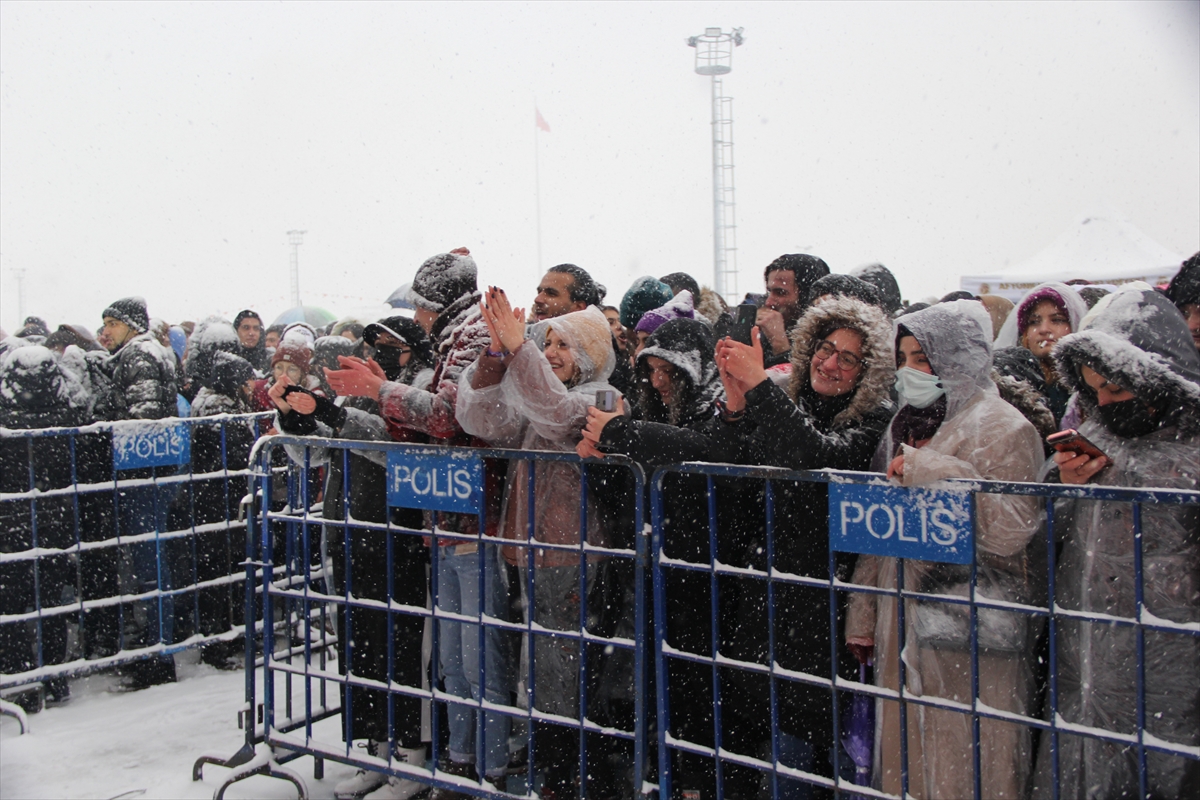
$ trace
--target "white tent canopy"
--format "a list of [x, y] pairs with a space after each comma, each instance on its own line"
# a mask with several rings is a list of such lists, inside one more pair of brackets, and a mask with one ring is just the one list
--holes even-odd
[[960, 288], [976, 295], [990, 294], [1003, 296], [1015, 302], [1031, 289], [1046, 281], [1067, 281], [1081, 279], [1094, 283], [1121, 284], [1140, 279], [1151, 285], [1166, 283], [1178, 270], [1183, 258], [1153, 240], [1129, 222], [1118, 217], [1094, 215], [1083, 218], [1037, 254], [1012, 266], [994, 272], [960, 277]]

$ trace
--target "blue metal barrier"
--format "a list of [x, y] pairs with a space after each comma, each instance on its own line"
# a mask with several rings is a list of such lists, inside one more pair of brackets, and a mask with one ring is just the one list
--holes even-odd
[[265, 414], [103, 423], [77, 428], [0, 430], [0, 624], [0, 688], [11, 691], [223, 641], [233, 641], [245, 631], [239, 617], [244, 604], [231, 599], [242, 580], [239, 505], [246, 492], [249, 471], [244, 466]]
[[[910, 763], [910, 737], [920, 724], [912, 712], [961, 715], [969, 724], [969, 763], [974, 797], [992, 796], [1000, 789], [981, 783], [981, 759], [987, 755], [981, 726], [1012, 724], [1045, 740], [1040, 757], [1048, 784], [1038, 788], [1045, 796], [1058, 798], [1060, 736], [1067, 734], [1126, 747], [1136, 753], [1139, 797], [1149, 797], [1147, 754], [1166, 754], [1200, 766], [1200, 719], [1190, 733], [1193, 743], [1168, 741], [1147, 731], [1145, 637], [1150, 632], [1200, 640], [1200, 623], [1160, 619], [1147, 612], [1143, 599], [1142, 507], [1189, 507], [1194, 528], [1200, 492], [951, 480], [941, 484], [939, 523], [949, 528], [966, 520], [964, 541], [931, 526], [932, 492], [891, 487], [880, 475], [694, 463], [663, 467], [652, 476], [651, 488], [659, 779], [661, 797], [756, 797], [765, 789], [775, 798], [807, 797], [811, 787], [845, 796], [894, 797], [909, 794], [913, 778], [909, 771], [939, 754], [926, 753]], [[1062, 607], [1055, 598], [1056, 550], [1054, 500], [1082, 500], [1131, 504], [1136, 611], [1131, 615], [1098, 614]], [[1134, 628], [1137, 632], [1136, 732], [1073, 724], [1060, 714], [1058, 628], [1067, 621]], [[975, 508], [981, 498], [998, 495], [1033, 498], [1044, 522], [1027, 551], [1044, 559], [1045, 598], [1012, 602], [977, 594], [979, 558], [974, 541]], [[980, 613], [1029, 620], [1031, 631], [1048, 622], [1043, 711], [1035, 705], [1020, 713], [982, 703], [980, 681]], [[909, 615], [932, 606], [965, 607], [969, 648], [969, 697], [949, 698], [910, 689], [909, 661], [923, 651]], [[899, 676], [895, 688], [855, 682], [847, 677], [841, 625], [848, 597], [858, 595], [895, 601]], [[900, 791], [888, 793], [852, 782], [840, 720], [850, 697], [874, 697], [877, 714], [894, 703], [899, 709], [899, 735], [882, 743], [900, 751]], [[825, 535], [804, 545], [828, 560], [821, 575], [788, 573], [778, 565], [780, 545], [808, 520], [777, 519], [779, 496], [814, 490], [830, 493], [824, 509], [808, 504], [807, 510], [845, 516], [870, 528], [874, 511], [880, 523], [855, 541], [845, 519], [821, 520]], [[825, 671], [791, 669], [780, 663], [779, 598], [805, 589], [810, 603], [824, 593], [828, 610], [821, 635], [827, 656]], [[674, 475], [703, 482], [710, 555], [702, 560], [673, 557], [669, 541], [673, 533], [663, 508], [669, 492], [663, 483]], [[800, 687], [811, 687], [825, 696], [827, 727], [806, 750], [780, 728], [786, 695]], [[694, 703], [671, 689], [687, 663], [705, 673], [713, 708], [695, 742], [682, 736], [672, 717]], [[704, 653], [679, 648], [672, 639], [692, 623], [669, 595], [688, 576], [699, 576], [708, 601], [690, 610], [699, 615], [706, 604], [709, 630]], [[896, 576], [892, 589], [851, 583], [837, 551], [895, 556]], [[966, 595], [922, 592], [905, 580], [905, 568], [917, 574], [939, 567], [932, 560], [970, 565]], [[730, 604], [747, 598], [764, 605], [765, 629], [754, 629], [752, 655], [746, 656], [744, 620], [730, 614]], [[703, 788], [680, 780], [684, 758], [707, 762]], [[748, 530], [761, 538], [741, 564], [728, 545]], [[765, 723], [756, 728], [735, 717], [746, 698]], [[757, 680], [768, 683], [768, 693], [757, 701], [746, 686]], [[855, 491], [879, 498], [874, 505], [854, 507]], [[819, 763], [813, 745], [829, 745], [830, 764]], [[919, 517], [926, 527], [905, 529], [901, 515], [907, 502], [911, 526]], [[943, 545], [966, 542], [967, 548], [928, 549], [939, 534]], [[747, 741], [746, 728], [765, 731], [767, 742]], [[1032, 639], [1023, 666], [1038, 671]], [[887, 509], [886, 493], [908, 495]], [[784, 605], [796, 615], [796, 602]], [[1035, 750], [1027, 750], [1030, 767]]]
[[[646, 680], [649, 652], [645, 582], [650, 542], [643, 528], [644, 477], [638, 465], [621, 457], [586, 463], [572, 453], [446, 447], [277, 436], [259, 443], [259, 496], [273, 497], [280, 476], [265, 466], [286, 447], [296, 468], [290, 479], [297, 489], [282, 508], [266, 508], [255, 522], [261, 562], [256, 564], [258, 592], [246, 594], [275, 632], [262, 638], [262, 658], [247, 656], [247, 712], [257, 708], [256, 687], [262, 685], [259, 719], [247, 725], [246, 746], [228, 762], [206, 757], [196, 764], [197, 779], [204, 762], [236, 767], [219, 789], [250, 774], [272, 774], [304, 785], [280, 765], [306, 754], [484, 797], [533, 797], [544, 762], [537, 747], [569, 742], [581, 793], [602, 775], [618, 772], [623, 797], [654, 789], [646, 780], [649, 711]], [[478, 656], [477, 689], [464, 695], [443, 684], [442, 637], [475, 635], [474, 651], [486, 655], [491, 635], [522, 646], [518, 682], [501, 701], [484, 695], [491, 691], [489, 669], [504, 663]], [[469, 755], [476, 766], [488, 763], [489, 726], [511, 725], [519, 731], [502, 744], [510, 758], [503, 775], [485, 781], [447, 770], [449, 718], [464, 714], [475, 721]], [[557, 464], [577, 471], [578, 509], [557, 505], [548, 512], [578, 520], [579, 543], [555, 543], [533, 538], [545, 525], [546, 504], [534, 501], [539, 482], [555, 479]], [[525, 513], [508, 521], [526, 534], [524, 539], [494, 539], [502, 482], [493, 478], [500, 467], [522, 474]], [[390, 507], [381, 522], [352, 516], [355, 492], [366, 486], [365, 470], [385, 462]], [[541, 590], [554, 576], [537, 565], [559, 559], [567, 567], [567, 607], [571, 623], [542, 618]], [[445, 560], [465, 555], [478, 600], [473, 611], [448, 609]], [[570, 710], [554, 705], [563, 686], [539, 686], [539, 659], [558, 653], [572, 668], [565, 693], [578, 695]], [[411, 712], [416, 703], [426, 717], [420, 739], [429, 741], [428, 763], [411, 764], [394, 756], [391, 745], [412, 747]], [[619, 481], [614, 493], [627, 514], [622, 524], [613, 523], [610, 511], [589, 503], [595, 481]], [[414, 600], [397, 573], [411, 569], [414, 558], [429, 563], [429, 599]], [[509, 585], [508, 601], [491, 612], [484, 605], [489, 569], [499, 569]], [[385, 586], [358, 585], [366, 552], [384, 560]], [[421, 628], [429, 632], [424, 646], [432, 653], [428, 684], [405, 670], [422, 644]], [[624, 530], [626, 541], [607, 544], [587, 541], [593, 514], [604, 514], [609, 534]], [[377, 756], [355, 750], [355, 740], [381, 739], [390, 745]], [[369, 631], [384, 616], [385, 654]], [[445, 465], [451, 473], [419, 472], [431, 463]], [[628, 709], [616, 688], [627, 681]], [[533, 613], [512, 612], [513, 605], [534, 609]], [[407, 524], [396, 513], [410, 508]], [[424, 506], [414, 520], [411, 507]], [[320, 469], [324, 484], [311, 478]]]

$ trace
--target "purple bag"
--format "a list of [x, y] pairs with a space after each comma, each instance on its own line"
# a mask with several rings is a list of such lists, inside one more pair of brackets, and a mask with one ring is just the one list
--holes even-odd
[[[874, 698], [865, 694], [855, 693], [843, 716], [841, 741], [844, 749], [855, 765], [854, 784], [864, 786], [870, 786], [873, 755], [875, 705]], [[859, 683], [866, 683], [866, 664], [860, 664], [859, 673]]]

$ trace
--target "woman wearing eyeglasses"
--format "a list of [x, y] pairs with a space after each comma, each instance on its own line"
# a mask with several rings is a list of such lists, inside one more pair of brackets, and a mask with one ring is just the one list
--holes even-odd
[[[792, 335], [791, 372], [785, 386], [775, 385], [764, 369], [757, 330], [752, 331], [752, 347], [725, 338], [717, 345], [717, 361], [727, 398], [715, 436], [719, 450], [736, 452], [738, 462], [802, 469], [866, 470], [894, 410], [889, 394], [894, 378], [891, 325], [878, 307], [848, 296], [831, 296], [810, 307], [795, 325]], [[773, 570], [820, 580], [829, 579], [827, 490], [822, 482], [775, 483]], [[828, 677], [831, 665], [829, 591], [775, 580], [775, 662], [783, 668]], [[828, 689], [776, 678], [776, 693], [779, 700], [780, 757], [783, 764], [832, 778], [833, 708]], [[722, 654], [743, 661], [768, 664], [767, 581], [744, 580], [730, 642], [722, 644]], [[770, 684], [763, 675], [741, 670], [737, 675], [739, 702], [725, 703], [726, 714], [735, 709], [760, 755], [770, 760]], [[760, 516], [746, 521], [743, 566], [765, 571], [768, 554], [765, 519]], [[780, 778], [780, 797], [805, 797], [813, 787]], [[839, 579], [847, 580], [852, 572], [853, 557], [839, 554], [836, 565]], [[842, 678], [855, 676], [857, 663], [846, 650], [838, 667]]]

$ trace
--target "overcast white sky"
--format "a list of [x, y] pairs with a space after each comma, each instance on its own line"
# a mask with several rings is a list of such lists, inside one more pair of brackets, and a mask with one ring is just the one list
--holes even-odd
[[[761, 287], [761, 267], [783, 252], [812, 252], [841, 273], [873, 260], [893, 268], [907, 297], [949, 292], [960, 273], [993, 269], [1034, 254], [1085, 213], [1116, 211], [1181, 256], [1200, 250], [1200, 3], [1182, 3], [513, 3], [4, 3], [0, 10], [0, 324], [11, 333], [18, 324], [15, 269], [26, 269], [26, 312], [95, 327], [105, 304], [120, 296], [142, 294], [154, 315], [173, 321], [256, 306], [268, 321], [288, 305], [288, 229], [308, 230], [300, 253], [302, 298], [338, 313], [383, 299], [432, 254], [467, 245], [479, 262], [481, 283], [498, 283], [526, 305], [545, 266], [569, 260], [594, 272], [616, 303], [635, 276], [685, 270], [711, 285], [711, 170], [709, 81], [693, 73], [693, 52], [683, 40], [709, 26], [746, 29], [725, 89], [734, 99], [740, 292]], [[544, 263], [538, 266], [534, 208], [534, 98], [553, 131], [540, 137]]]

